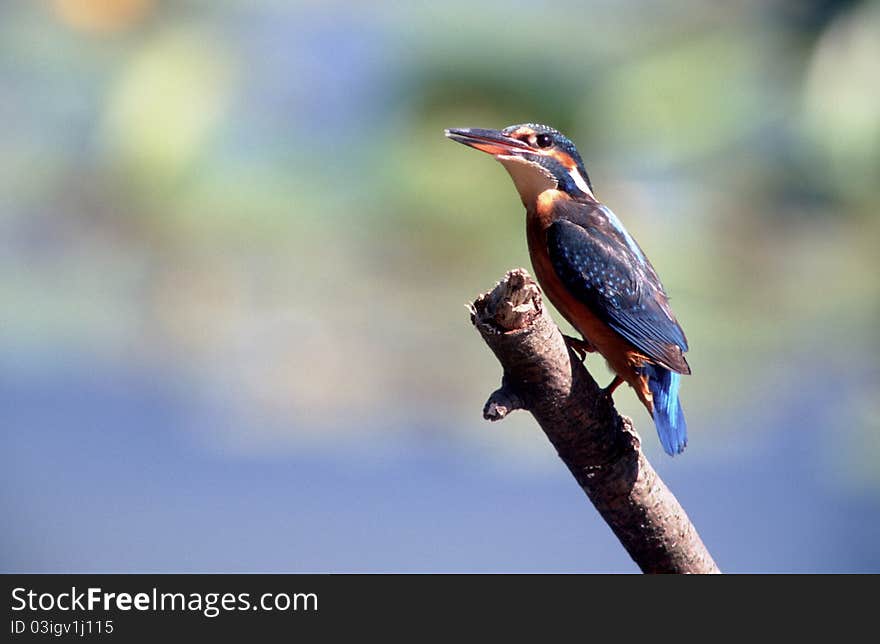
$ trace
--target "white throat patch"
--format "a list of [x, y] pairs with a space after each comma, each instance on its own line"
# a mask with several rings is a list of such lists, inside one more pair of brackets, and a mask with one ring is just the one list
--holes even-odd
[[497, 156], [498, 161], [507, 169], [525, 206], [528, 207], [536, 202], [538, 195], [547, 190], [557, 188], [557, 182], [550, 172], [538, 165], [529, 162], [518, 156]]
[[[510, 156], [498, 155], [497, 159], [508, 171], [520, 195], [524, 205], [534, 204], [539, 194], [549, 189], [557, 189], [557, 182], [550, 172], [539, 165], [531, 163], [518, 156]], [[585, 194], [592, 198], [595, 198], [586, 181], [577, 169], [571, 169], [569, 173], [576, 186]]]

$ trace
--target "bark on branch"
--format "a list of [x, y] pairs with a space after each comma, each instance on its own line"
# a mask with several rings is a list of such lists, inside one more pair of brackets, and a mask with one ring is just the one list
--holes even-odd
[[640, 441], [630, 419], [619, 415], [610, 397], [605, 395], [580, 361], [568, 348], [561, 333], [545, 309], [538, 286], [523, 268], [509, 272], [492, 291], [477, 298], [471, 306], [472, 321], [503, 367], [502, 386], [489, 397], [483, 413], [488, 420], [500, 420], [513, 410], [526, 409], [533, 415], [576, 480], [642, 571], [648, 573], [716, 573], [720, 572], [683, 509], [656, 473], [640, 449]]

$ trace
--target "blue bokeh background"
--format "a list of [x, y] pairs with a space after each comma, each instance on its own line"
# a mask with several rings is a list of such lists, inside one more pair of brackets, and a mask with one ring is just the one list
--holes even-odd
[[[682, 396], [692, 433], [688, 451], [673, 460], [662, 454], [645, 412], [625, 388], [615, 395], [620, 409], [633, 417], [652, 462], [687, 510], [724, 571], [880, 571], [880, 368], [878, 362], [880, 199], [880, 5], [876, 2], [633, 3], [591, 2], [382, 4], [261, 1], [49, 0], [0, 5], [0, 512], [0, 569], [7, 571], [636, 571], [635, 567], [579, 490], [527, 413], [490, 426], [479, 418], [483, 402], [499, 381], [499, 366], [469, 325], [464, 305], [511, 267], [528, 265], [520, 203], [501, 166], [444, 139], [443, 127], [547, 122], [565, 131], [579, 146], [597, 190], [639, 240], [662, 277], [692, 346]], [[600, 359], [587, 362], [600, 381], [611, 379]]]

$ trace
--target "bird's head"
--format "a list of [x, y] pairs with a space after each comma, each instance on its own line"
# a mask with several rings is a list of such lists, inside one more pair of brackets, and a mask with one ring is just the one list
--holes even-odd
[[493, 155], [509, 172], [526, 208], [534, 204], [537, 196], [546, 190], [553, 189], [562, 191], [574, 198], [594, 200], [591, 184], [582, 160], [574, 144], [560, 132], [546, 125], [534, 124], [511, 125], [501, 130], [469, 128], [451, 128], [444, 131], [448, 138]]

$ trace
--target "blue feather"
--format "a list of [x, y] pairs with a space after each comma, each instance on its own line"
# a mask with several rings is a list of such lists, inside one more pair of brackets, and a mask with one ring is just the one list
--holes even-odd
[[680, 454], [687, 445], [687, 427], [679, 397], [680, 374], [655, 365], [646, 365], [645, 369], [648, 376], [648, 386], [653, 395], [654, 407], [654, 421], [663, 448], [670, 455]]

